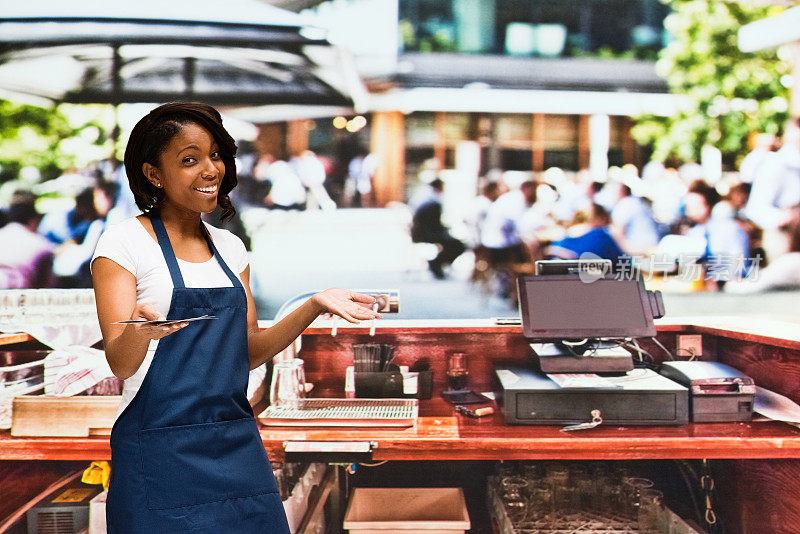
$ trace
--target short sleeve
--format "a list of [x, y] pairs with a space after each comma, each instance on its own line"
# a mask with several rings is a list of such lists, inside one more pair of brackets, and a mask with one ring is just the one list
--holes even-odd
[[92, 257], [92, 264], [97, 257], [105, 257], [113, 261], [136, 276], [137, 268], [136, 254], [134, 253], [132, 243], [124, 228], [124, 223], [106, 228], [106, 229], [100, 237]]
[[237, 273], [241, 273], [249, 266], [249, 257], [248, 252], [241, 239], [231, 233], [232, 249], [234, 261], [235, 271]]
[[219, 250], [228, 266], [234, 273], [239, 274], [243, 272], [249, 265], [249, 257], [248, 252], [241, 239], [231, 232], [227, 230], [215, 227], [207, 223], [205, 224], [208, 229], [215, 244]]

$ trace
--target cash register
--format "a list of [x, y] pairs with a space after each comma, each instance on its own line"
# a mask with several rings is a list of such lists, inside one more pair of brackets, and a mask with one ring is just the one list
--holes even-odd
[[630, 350], [636, 347], [636, 338], [656, 337], [656, 330], [653, 319], [664, 315], [661, 293], [646, 291], [641, 275], [627, 271], [624, 276], [612, 273], [610, 262], [601, 260], [536, 262], [536, 275], [519, 277], [517, 281], [523, 334], [531, 343], [531, 362], [524, 366], [500, 366], [495, 369], [497, 387], [495, 393], [502, 407], [505, 421], [510, 424], [574, 424], [593, 419], [612, 424], [637, 425], [680, 425], [688, 422], [688, 388], [647, 368], [635, 367]]

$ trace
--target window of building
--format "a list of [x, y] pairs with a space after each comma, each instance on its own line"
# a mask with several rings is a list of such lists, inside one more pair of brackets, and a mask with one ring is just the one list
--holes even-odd
[[500, 54], [539, 57], [554, 57], [615, 54], [652, 59], [663, 46], [663, 21], [670, 9], [657, 0], [482, 0], [402, 0], [399, 4], [400, 31], [402, 51], [439, 52], [456, 51], [466, 53]]

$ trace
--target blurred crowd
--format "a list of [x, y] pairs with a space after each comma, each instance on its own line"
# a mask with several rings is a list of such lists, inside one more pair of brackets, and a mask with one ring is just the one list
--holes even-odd
[[56, 179], [42, 183], [20, 180], [5, 183], [0, 190], [0, 246], [3, 250], [0, 260], [0, 288], [92, 287], [89, 262], [99, 238], [107, 224], [118, 222], [139, 213], [119, 162], [114, 160], [100, 162], [80, 172], [69, 172]]
[[361, 149], [357, 150], [353, 156], [342, 162], [336, 159], [320, 156], [310, 150], [305, 150], [285, 160], [267, 152], [257, 155], [245, 145], [245, 150], [240, 150], [241, 155], [237, 159], [239, 182], [236, 193], [239, 201], [249, 205], [264, 206], [270, 209], [283, 210], [311, 210], [318, 209], [329, 211], [341, 207], [374, 207], [373, 181], [377, 166], [377, 156]]
[[[111, 158], [79, 170], [72, 170], [53, 180], [40, 182], [34, 169], [25, 169], [19, 179], [0, 185], [0, 282], [0, 288], [91, 288], [89, 263], [98, 240], [105, 226], [139, 214], [121, 162]], [[253, 206], [276, 210], [335, 210], [338, 205], [352, 207], [369, 207], [373, 206], [372, 182], [377, 163], [375, 156], [363, 151], [356, 153], [344, 166], [346, 170], [337, 187], [331, 180], [331, 162], [307, 150], [285, 161], [266, 153], [256, 157], [248, 143], [243, 143], [237, 161], [238, 187], [230, 194], [236, 207]], [[222, 222], [216, 211], [205, 218], [214, 225], [226, 227], [240, 237], [249, 250], [250, 239], [238, 214], [233, 220]]]
[[[654, 161], [639, 169], [632, 165], [611, 168], [601, 177], [586, 170], [570, 173], [554, 167], [540, 174], [494, 170], [479, 179], [477, 196], [457, 206], [458, 220], [446, 217], [447, 175], [436, 175], [408, 202], [413, 214], [410, 237], [415, 242], [436, 244], [438, 253], [427, 263], [434, 278], [446, 278], [451, 264], [468, 249], [474, 253], [473, 281], [491, 283], [503, 295], [512, 295], [515, 276], [532, 272], [535, 259], [605, 258], [611, 261], [616, 274], [639, 273], [661, 276], [690, 276], [690, 289], [747, 292], [800, 286], [800, 124], [792, 123], [780, 140], [765, 134], [755, 136], [753, 149], [743, 160], [738, 172], [712, 173], [696, 162], [672, 168]], [[49, 287], [91, 287], [89, 260], [104, 226], [138, 214], [121, 162], [108, 159], [80, 172], [70, 172], [52, 181], [18, 180], [0, 186], [0, 288]], [[331, 161], [307, 150], [286, 160], [255, 152], [245, 144], [237, 157], [239, 185], [232, 194], [234, 205], [279, 210], [334, 210], [338, 207], [374, 207], [373, 179], [379, 163], [376, 157], [363, 150], [339, 165], [342, 178], [334, 183]], [[250, 238], [239, 218], [223, 224], [214, 213], [207, 220], [235, 232], [249, 249]]]
[[554, 167], [538, 175], [496, 171], [480, 179], [480, 194], [462, 211], [464, 220], [443, 222], [442, 213], [446, 183], [438, 177], [430, 182], [426, 195], [413, 204], [412, 241], [438, 244], [440, 253], [429, 261], [430, 272], [437, 278], [447, 277], [447, 267], [466, 249], [474, 250], [473, 282], [492, 279], [501, 295], [511, 296], [516, 275], [532, 273], [535, 259], [603, 258], [611, 261], [617, 277], [641, 273], [648, 277], [669, 277], [685, 279], [683, 290], [723, 290], [731, 292], [749, 292], [800, 287], [800, 125], [792, 123], [781, 140], [765, 134], [756, 137], [753, 149], [744, 159], [738, 172], [727, 172], [711, 177], [703, 166], [692, 162], [671, 169], [658, 162], [649, 162], [640, 170], [632, 165], [610, 168], [606, 176], [596, 177], [587, 170], [570, 174]]

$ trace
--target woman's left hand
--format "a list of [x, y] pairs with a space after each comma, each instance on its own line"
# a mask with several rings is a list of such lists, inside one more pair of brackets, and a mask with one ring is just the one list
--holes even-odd
[[357, 323], [362, 320], [369, 320], [382, 318], [382, 314], [372, 310], [372, 307], [376, 300], [373, 296], [357, 293], [349, 290], [337, 288], [332, 288], [318, 293], [311, 297], [311, 301], [321, 309], [320, 313], [330, 313], [341, 317], [352, 323]]

